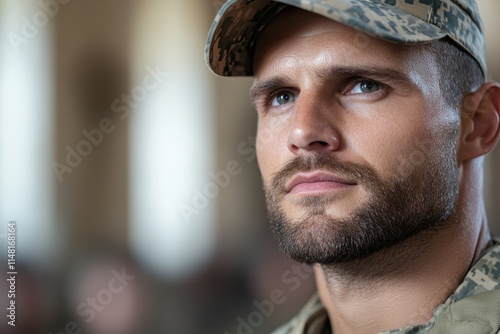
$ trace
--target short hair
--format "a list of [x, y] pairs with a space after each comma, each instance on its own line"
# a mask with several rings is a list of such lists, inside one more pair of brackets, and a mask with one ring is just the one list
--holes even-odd
[[456, 108], [458, 113], [460, 113], [463, 99], [466, 94], [474, 91], [485, 82], [485, 77], [478, 62], [465, 51], [461, 49], [447, 37], [440, 40], [432, 42], [427, 45], [428, 50], [434, 55], [439, 69], [440, 81], [439, 83], [441, 91], [445, 100], [451, 107]]

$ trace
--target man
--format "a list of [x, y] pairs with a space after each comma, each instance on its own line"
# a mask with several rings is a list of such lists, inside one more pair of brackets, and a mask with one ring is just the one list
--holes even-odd
[[258, 113], [257, 155], [265, 190], [271, 227], [282, 250], [297, 261], [314, 266], [318, 293], [291, 322], [274, 333], [342, 334], [391, 333], [500, 333], [500, 241], [490, 237], [483, 201], [482, 170], [484, 156], [494, 148], [499, 138], [500, 85], [486, 81], [483, 28], [474, 0], [230, 0], [220, 10], [209, 34], [206, 55], [209, 66], [217, 74], [225, 76], [255, 76], [251, 96]]

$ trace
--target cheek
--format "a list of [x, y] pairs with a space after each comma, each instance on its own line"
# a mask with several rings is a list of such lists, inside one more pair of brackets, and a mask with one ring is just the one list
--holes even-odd
[[287, 133], [285, 127], [275, 127], [269, 126], [261, 122], [260, 121], [257, 132], [256, 149], [258, 164], [264, 181], [266, 185], [273, 174], [280, 170], [283, 166], [287, 157], [285, 156], [289, 153], [287, 147]]
[[378, 171], [381, 179], [388, 182], [414, 179], [415, 182], [419, 182], [415, 177], [420, 174], [419, 178], [426, 177], [441, 171], [451, 157], [451, 148], [448, 137], [441, 134], [438, 136], [429, 132], [411, 131], [395, 134], [394, 139], [384, 142], [384, 149], [377, 152], [374, 148], [373, 164]]
[[425, 117], [426, 112], [423, 111], [413, 110], [413, 117], [389, 118], [379, 120], [365, 124], [358, 124], [358, 131], [361, 127], [365, 130], [357, 132], [359, 135], [351, 139], [351, 145], [354, 152], [377, 170], [382, 179], [390, 179], [397, 176], [403, 177], [410, 172], [416, 167], [429, 160], [429, 152], [432, 151], [438, 129], [432, 123], [432, 121]]

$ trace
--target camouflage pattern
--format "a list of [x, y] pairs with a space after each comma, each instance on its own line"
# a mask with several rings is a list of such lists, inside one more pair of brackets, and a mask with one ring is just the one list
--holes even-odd
[[[435, 309], [433, 318], [428, 323], [381, 332], [380, 334], [442, 334], [446, 333], [461, 334], [500, 334], [500, 239], [495, 238], [491, 246], [487, 247], [480, 258], [469, 271], [463, 281], [451, 296], [441, 305]], [[332, 332], [326, 312], [317, 294], [315, 294], [299, 313], [288, 323], [276, 330], [271, 334], [331, 334]]]
[[252, 76], [252, 57], [257, 36], [272, 18], [287, 6], [292, 6], [316, 13], [336, 21], [350, 26], [371, 36], [396, 43], [407, 44], [415, 44], [428, 42], [448, 36], [463, 49], [472, 55], [479, 63], [486, 78], [485, 46], [484, 31], [475, 0], [274, 0], [229, 0], [222, 7], [215, 18], [209, 33], [205, 53], [207, 63], [214, 73], [223, 76]]

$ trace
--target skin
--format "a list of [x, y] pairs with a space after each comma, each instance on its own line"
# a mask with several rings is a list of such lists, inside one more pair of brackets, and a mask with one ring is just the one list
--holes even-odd
[[[431, 55], [420, 46], [401, 46], [375, 39], [335, 22], [308, 12], [292, 9], [274, 18], [258, 37], [254, 60], [255, 80], [251, 94], [258, 113], [257, 154], [264, 185], [269, 186], [273, 176], [295, 157], [323, 153], [333, 155], [341, 161], [371, 166], [384, 181], [402, 173], [398, 159], [419, 150], [429, 157], [440, 155], [431, 144], [422, 149], [418, 143], [448, 140], [443, 133], [456, 126], [456, 156], [459, 173], [459, 194], [453, 211], [443, 228], [423, 232], [417, 236], [361, 259], [342, 264], [315, 266], [315, 275], [319, 294], [337, 334], [377, 333], [384, 330], [405, 327], [429, 321], [435, 307], [444, 302], [460, 283], [474, 261], [490, 239], [482, 192], [482, 157], [494, 148], [499, 136], [500, 87], [497, 83], [486, 83], [464, 98], [462, 110], [458, 111], [447, 105], [439, 90], [436, 65]], [[314, 190], [314, 195], [329, 197], [326, 213], [334, 218], [344, 218], [369, 199], [370, 191], [361, 185]], [[288, 218], [297, 219], [308, 214], [308, 208], [297, 204], [312, 193], [303, 192], [284, 196], [282, 207]], [[410, 168], [420, 168], [418, 163]], [[359, 82], [360, 77], [369, 81]]]

